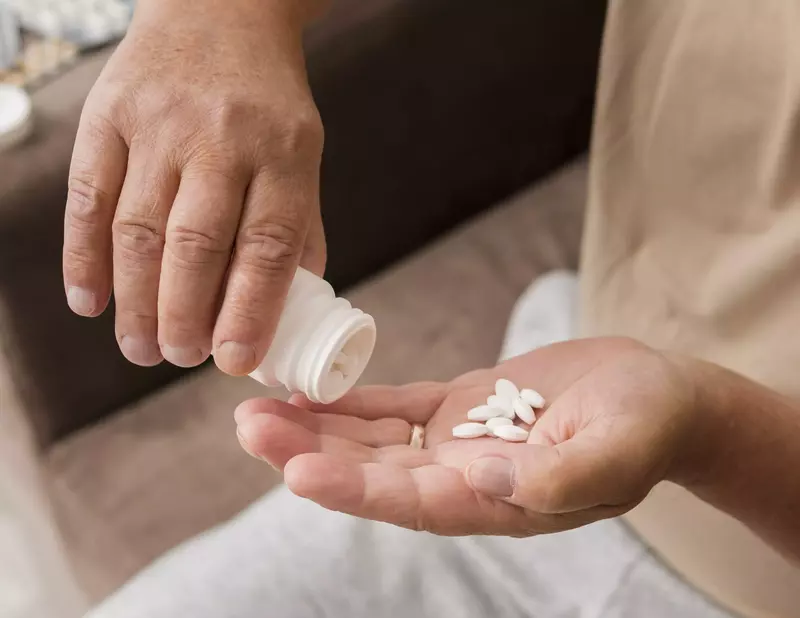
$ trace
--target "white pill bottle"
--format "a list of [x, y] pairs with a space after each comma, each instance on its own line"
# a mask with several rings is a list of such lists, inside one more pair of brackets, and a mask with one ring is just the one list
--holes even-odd
[[298, 268], [290, 288], [273, 341], [263, 361], [249, 376], [268, 386], [285, 386], [288, 390], [305, 394], [310, 400], [321, 403], [330, 403], [340, 398], [351, 389], [366, 368], [374, 348], [376, 337], [375, 321], [371, 316], [352, 306], [346, 299], [337, 297], [329, 283], [305, 269]]

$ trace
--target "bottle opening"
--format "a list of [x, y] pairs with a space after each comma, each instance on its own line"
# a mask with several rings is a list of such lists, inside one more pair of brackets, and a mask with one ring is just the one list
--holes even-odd
[[313, 393], [309, 393], [310, 397], [321, 403], [330, 403], [340, 398], [354, 386], [367, 366], [373, 351], [376, 339], [375, 321], [370, 316], [359, 311], [339, 332], [324, 356]]

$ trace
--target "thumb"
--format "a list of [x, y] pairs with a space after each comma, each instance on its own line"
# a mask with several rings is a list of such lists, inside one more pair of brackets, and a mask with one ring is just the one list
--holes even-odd
[[616, 446], [606, 445], [600, 440], [575, 438], [555, 446], [525, 444], [513, 449], [503, 456], [485, 456], [472, 461], [465, 471], [466, 480], [474, 491], [540, 513], [565, 513], [600, 506], [617, 506], [640, 500], [650, 488], [643, 480], [646, 475], [631, 452]]

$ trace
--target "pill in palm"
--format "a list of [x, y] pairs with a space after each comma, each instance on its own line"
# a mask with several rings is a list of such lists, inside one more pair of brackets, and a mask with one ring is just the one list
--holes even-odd
[[506, 441], [511, 442], [523, 442], [527, 440], [529, 433], [528, 431], [520, 427], [513, 425], [504, 425], [494, 428], [492, 431], [493, 435]]
[[535, 415], [531, 406], [520, 398], [514, 399], [513, 407], [515, 414], [519, 419], [528, 424], [532, 424], [536, 421]]
[[503, 411], [503, 416], [510, 419], [514, 419], [513, 402], [514, 401], [497, 395], [492, 395], [487, 398], [487, 404], [491, 407], [499, 409]]
[[475, 438], [487, 435], [491, 431], [485, 424], [474, 422], [469, 422], [455, 426], [452, 431], [452, 435], [456, 438], [460, 438], [464, 439]]
[[469, 410], [467, 414], [468, 420], [472, 421], [483, 422], [493, 418], [498, 417], [503, 415], [503, 411], [497, 408], [492, 407], [488, 405], [480, 405]]
[[545, 404], [545, 400], [543, 396], [534, 389], [527, 388], [520, 391], [520, 399], [535, 409], [543, 408]]
[[515, 384], [507, 379], [501, 378], [496, 381], [495, 388], [495, 392], [497, 396], [504, 398], [510, 401], [514, 401], [520, 394], [519, 390]]
[[503, 426], [508, 426], [513, 425], [513, 421], [506, 417], [496, 417], [490, 419], [486, 421], [485, 425], [493, 432], [495, 428]]

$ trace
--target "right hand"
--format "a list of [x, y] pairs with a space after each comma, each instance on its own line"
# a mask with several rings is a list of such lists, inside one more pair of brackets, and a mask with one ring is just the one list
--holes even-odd
[[113, 287], [116, 304], [116, 334], [121, 350], [130, 361], [147, 367], [165, 359], [180, 366], [197, 366], [213, 352], [218, 366], [230, 374], [245, 374], [255, 369], [266, 353], [297, 265], [322, 275], [325, 266], [325, 244], [319, 207], [319, 170], [323, 138], [322, 125], [307, 84], [302, 47], [302, 28], [309, 17], [296, 8], [310, 3], [279, 0], [199, 0], [188, 5], [177, 0], [141, 0], [129, 33], [114, 53], [88, 97], [78, 131], [70, 173], [65, 225], [64, 278], [69, 304], [75, 313], [92, 317], [104, 312]]
[[[686, 479], [707, 468], [706, 454], [712, 441], [702, 439], [701, 415], [695, 405], [695, 375], [681, 364], [638, 343], [623, 339], [584, 339], [541, 348], [492, 368], [468, 373], [446, 384], [430, 383], [355, 389], [334, 404], [320, 405], [295, 395], [291, 404], [260, 398], [244, 403], [235, 411], [239, 437], [246, 451], [284, 471], [288, 489], [329, 509], [443, 535], [479, 534], [525, 536], [565, 530], [624, 513], [640, 502], [658, 481]], [[527, 443], [511, 444], [492, 438], [453, 440], [452, 427], [466, 421], [467, 410], [486, 401], [500, 376], [541, 391], [549, 403], [532, 428]], [[408, 446], [413, 423], [426, 426], [425, 449]]]

